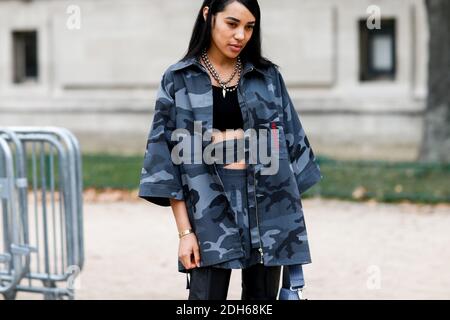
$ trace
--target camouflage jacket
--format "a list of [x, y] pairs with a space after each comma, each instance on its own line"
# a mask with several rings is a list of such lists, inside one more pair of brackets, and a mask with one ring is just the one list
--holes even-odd
[[[171, 157], [172, 151], [177, 142], [171, 137], [175, 129], [185, 129], [193, 143], [199, 143], [195, 152], [203, 152], [211, 141], [194, 134], [194, 121], [201, 121], [201, 133], [212, 130], [213, 103], [212, 84], [206, 69], [195, 57], [172, 64], [163, 74], [156, 98], [155, 113], [148, 137], [140, 181], [139, 197], [161, 206], [170, 206], [169, 197], [185, 201], [189, 219], [200, 246], [201, 266], [207, 266], [244, 256], [239, 232], [233, 219], [233, 213], [215, 164], [199, 163], [174, 163]], [[248, 202], [248, 213], [257, 216], [262, 262], [267, 266], [311, 263], [311, 259], [301, 200], [301, 194], [323, 178], [313, 152], [279, 70], [275, 67], [257, 68], [249, 61], [244, 61], [237, 93], [244, 122], [244, 131], [250, 128], [276, 130], [276, 139], [268, 143], [268, 155], [276, 147], [279, 164], [276, 173], [262, 174], [268, 165], [258, 159], [249, 164], [249, 152], [246, 150]], [[182, 264], [178, 260], [178, 271], [187, 272]]]

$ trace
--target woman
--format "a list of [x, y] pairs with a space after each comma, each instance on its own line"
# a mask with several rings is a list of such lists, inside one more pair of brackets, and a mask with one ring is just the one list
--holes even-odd
[[[323, 177], [277, 66], [261, 56], [260, 22], [260, 9], [256, 0], [205, 0], [198, 15], [186, 56], [168, 68], [164, 74], [158, 92], [153, 123], [150, 132], [141, 177], [139, 196], [155, 204], [172, 207], [180, 237], [178, 259], [179, 271], [191, 275], [190, 286], [188, 278], [189, 299], [226, 299], [232, 269], [242, 269], [242, 299], [274, 300], [279, 292], [279, 299], [299, 299], [304, 284], [301, 266], [311, 261], [300, 195]], [[281, 267], [283, 265], [283, 288], [279, 291]], [[232, 160], [227, 158], [232, 150]]]

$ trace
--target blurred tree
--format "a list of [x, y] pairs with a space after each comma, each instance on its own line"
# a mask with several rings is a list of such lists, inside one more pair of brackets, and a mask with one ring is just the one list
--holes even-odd
[[428, 74], [428, 94], [426, 102], [425, 119], [423, 137], [419, 161], [429, 161], [450, 162], [450, 0], [425, 0], [427, 11], [429, 30], [429, 43], [428, 47], [429, 51]]

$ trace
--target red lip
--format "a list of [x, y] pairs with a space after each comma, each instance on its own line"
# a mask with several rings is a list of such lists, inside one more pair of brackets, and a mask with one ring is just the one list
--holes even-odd
[[231, 44], [229, 45], [237, 48], [242, 48], [242, 45], [237, 45]]

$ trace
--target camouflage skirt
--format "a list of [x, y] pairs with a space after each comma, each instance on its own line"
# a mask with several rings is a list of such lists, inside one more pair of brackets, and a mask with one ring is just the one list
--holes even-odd
[[237, 169], [225, 168], [226, 164], [216, 164], [219, 175], [224, 185], [225, 192], [228, 194], [231, 201], [231, 205], [236, 215], [234, 218], [241, 236], [242, 246], [245, 256], [244, 257], [227, 261], [213, 265], [211, 267], [235, 269], [239, 269], [246, 268], [255, 264], [260, 263], [260, 254], [258, 250], [260, 245], [257, 226], [256, 217], [249, 217], [249, 214], [247, 198], [248, 194], [247, 189], [247, 169]]

